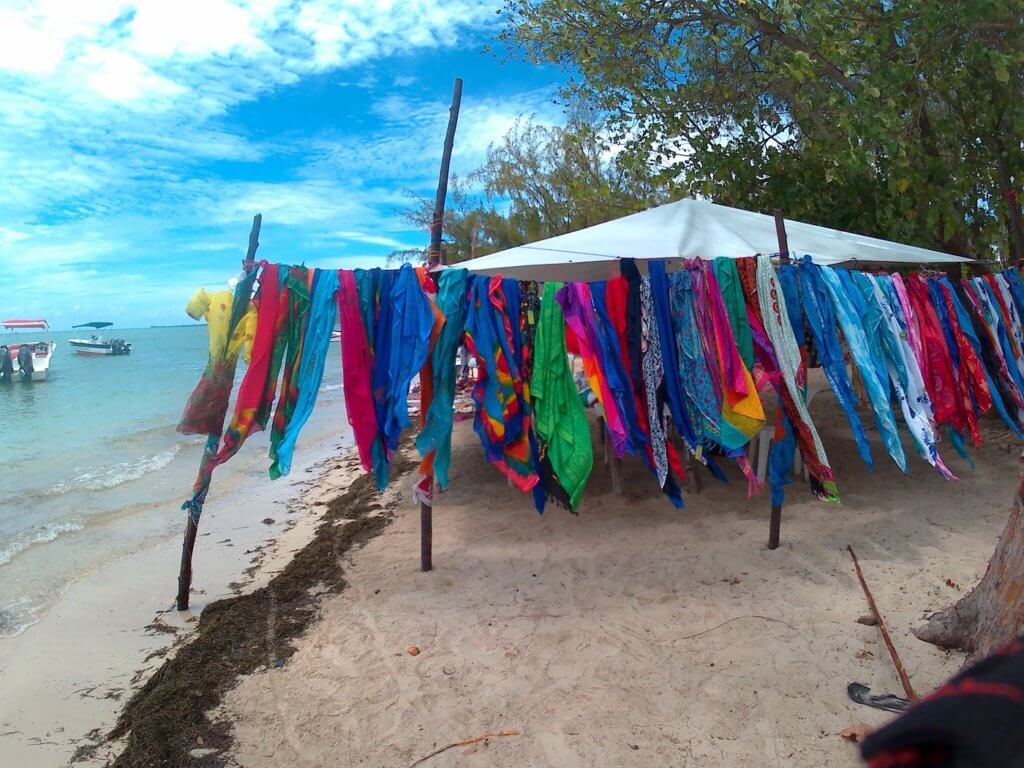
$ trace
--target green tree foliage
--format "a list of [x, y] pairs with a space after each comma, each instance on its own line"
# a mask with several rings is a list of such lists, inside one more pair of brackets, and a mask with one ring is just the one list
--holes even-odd
[[[444, 219], [445, 255], [450, 264], [596, 224], [667, 201], [666, 190], [653, 181], [646, 165], [621, 161], [594, 125], [583, 119], [572, 119], [565, 127], [548, 127], [529, 120], [520, 120], [499, 143], [489, 148], [486, 162], [465, 179], [452, 179]], [[419, 197], [405, 216], [414, 224], [428, 230], [432, 216], [433, 199]]]
[[1024, 2], [1018, 0], [624, 0], [508, 0], [505, 38], [529, 59], [564, 64], [574, 75], [564, 94], [609, 119], [613, 140], [629, 148], [621, 164], [657, 164], [661, 178], [677, 194], [702, 194], [718, 202], [767, 211], [777, 208], [798, 219], [968, 255], [987, 256], [995, 250], [1024, 258], [1024, 236], [1020, 231], [1024, 151]]

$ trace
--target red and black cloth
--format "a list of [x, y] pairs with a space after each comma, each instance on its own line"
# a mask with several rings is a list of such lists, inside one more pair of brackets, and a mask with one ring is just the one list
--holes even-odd
[[862, 755], [871, 768], [1024, 768], [1024, 640], [1018, 640], [996, 651], [957, 675], [893, 722], [868, 736], [862, 745]]

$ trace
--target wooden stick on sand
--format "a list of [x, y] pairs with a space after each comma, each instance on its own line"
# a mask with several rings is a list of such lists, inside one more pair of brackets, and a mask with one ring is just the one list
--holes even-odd
[[908, 676], [893, 644], [881, 615], [877, 607], [863, 575], [858, 559], [852, 547], [848, 545], [848, 550], [853, 560], [858, 578], [868, 601], [871, 610], [900, 678], [909, 702], [916, 702], [919, 698], [912, 687]]
[[482, 735], [475, 737], [461, 740], [451, 743], [446, 746], [439, 749], [412, 763], [409, 768], [414, 768], [431, 758], [448, 750], [456, 747], [469, 745], [481, 742], [494, 737], [516, 736], [519, 735], [519, 730], [514, 730], [496, 731], [488, 732]]

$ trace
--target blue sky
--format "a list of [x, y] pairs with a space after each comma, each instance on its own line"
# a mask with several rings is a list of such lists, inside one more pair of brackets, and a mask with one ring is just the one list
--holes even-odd
[[57, 329], [88, 320], [112, 320], [122, 327], [184, 322], [183, 303], [197, 287], [218, 288], [237, 272], [254, 212], [264, 213], [260, 257], [319, 266], [367, 266], [395, 248], [425, 246], [426, 234], [412, 229], [400, 216], [409, 189], [432, 195], [454, 76], [466, 82], [452, 171], [465, 174], [522, 114], [547, 122], [562, 121], [562, 111], [553, 101], [557, 72], [482, 52], [498, 33], [500, 0], [308, 0], [42, 0], [12, 9], [0, 0], [0, 307], [0, 317], [46, 317]]

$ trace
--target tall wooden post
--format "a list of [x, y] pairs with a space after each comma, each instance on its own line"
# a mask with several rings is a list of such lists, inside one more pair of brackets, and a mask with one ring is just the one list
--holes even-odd
[[[212, 469], [211, 463], [218, 451], [220, 438], [220, 434], [210, 434], [207, 439], [194, 488], [193, 497], [182, 507], [188, 512], [178, 579], [178, 591], [175, 603], [178, 610], [183, 611], [188, 609], [192, 572], [192, 558], [202, 509], [209, 487]], [[259, 245], [259, 237], [262, 220], [261, 214], [255, 214], [253, 221], [246, 257], [243, 261], [243, 268], [247, 274], [254, 268], [255, 255]]]
[[[452, 100], [449, 112], [449, 119], [443, 149], [439, 178], [430, 230], [430, 238], [427, 262], [432, 267], [445, 264], [446, 259], [442, 249], [442, 236], [444, 212], [448, 185], [451, 157], [460, 108], [463, 82], [461, 78], [455, 78]], [[433, 475], [429, 479], [431, 490], [431, 504], [421, 503], [421, 571], [432, 571], [432, 506], [434, 499]]]
[[[778, 242], [780, 261], [787, 264], [790, 260], [784, 217], [780, 210], [774, 210], [774, 217]], [[778, 548], [780, 537], [782, 505], [772, 505], [770, 514], [768, 548], [773, 550]]]

